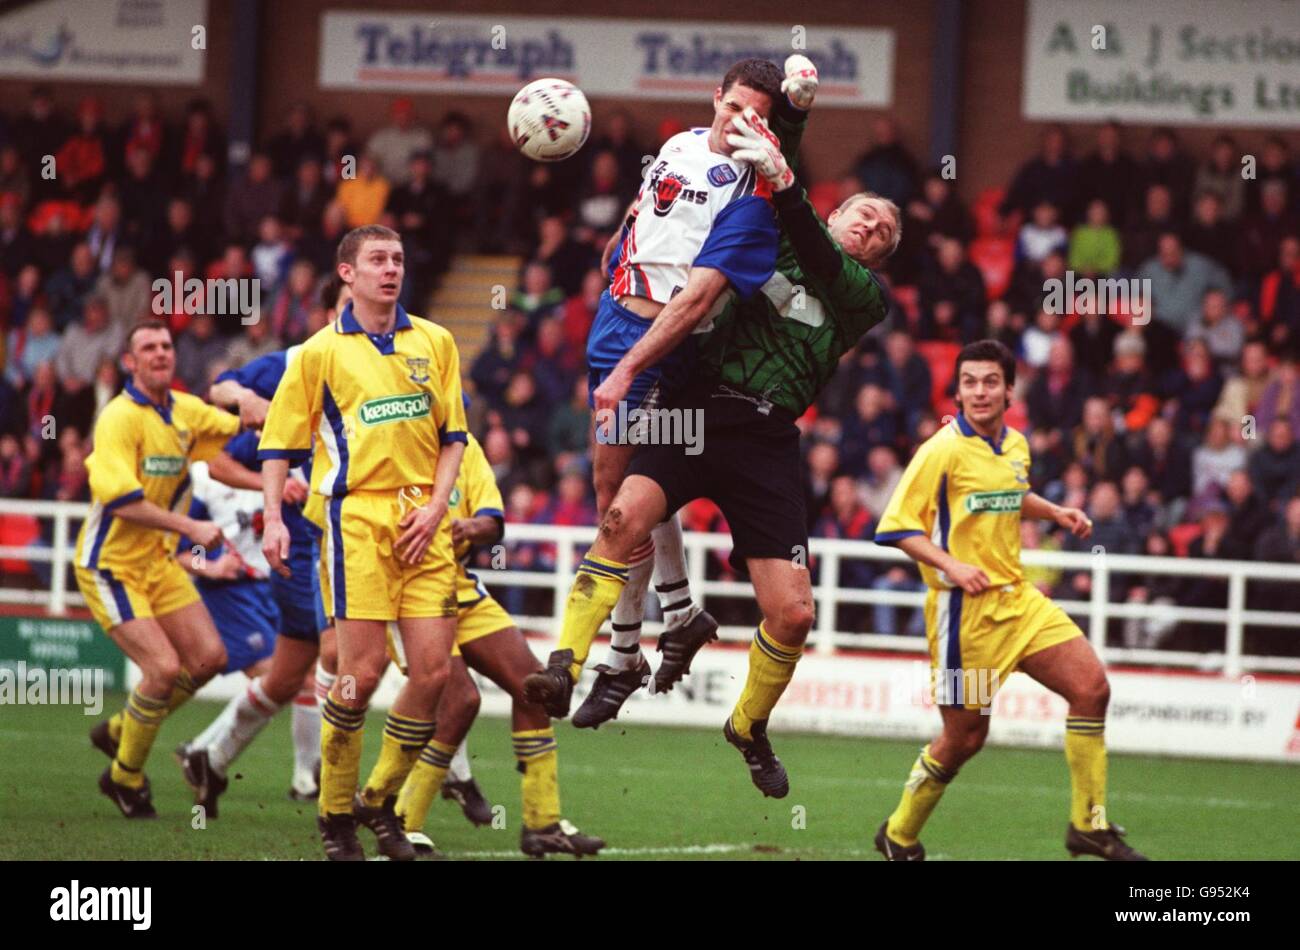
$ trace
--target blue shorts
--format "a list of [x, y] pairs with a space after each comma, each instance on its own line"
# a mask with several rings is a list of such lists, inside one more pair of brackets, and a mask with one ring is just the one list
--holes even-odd
[[[607, 289], [602, 295], [588, 338], [587, 350], [589, 406], [594, 408], [594, 392], [628, 351], [644, 336], [654, 321], [640, 316], [617, 303]], [[625, 398], [629, 409], [645, 406], [647, 397], [656, 384], [662, 383], [662, 389], [670, 390], [682, 385], [693, 362], [695, 340], [689, 336], [677, 349], [658, 364], [643, 371], [634, 380]]]
[[319, 546], [316, 540], [300, 538], [291, 533], [290, 553], [286, 565], [292, 574], [288, 579], [274, 572], [270, 576], [271, 589], [281, 617], [280, 633], [290, 638], [318, 643], [320, 632], [328, 626], [323, 606], [319, 577]]
[[210, 614], [225, 646], [227, 654], [227, 664], [224, 672], [229, 673], [245, 670], [272, 653], [280, 624], [280, 616], [268, 581], [240, 581], [199, 585], [202, 600]]

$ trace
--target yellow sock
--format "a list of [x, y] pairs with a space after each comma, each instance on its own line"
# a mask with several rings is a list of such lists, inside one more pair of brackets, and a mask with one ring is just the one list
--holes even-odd
[[948, 769], [930, 754], [930, 746], [926, 745], [922, 750], [911, 771], [899, 804], [889, 818], [886, 832], [889, 838], [902, 846], [910, 846], [916, 843], [921, 829], [948, 785], [956, 775], [956, 771]]
[[388, 796], [397, 794], [425, 746], [431, 741], [435, 730], [435, 722], [415, 720], [390, 711], [385, 725], [379, 758], [361, 792], [363, 801], [369, 806], [380, 806]]
[[793, 648], [777, 643], [767, 633], [761, 622], [750, 647], [748, 676], [740, 698], [731, 716], [732, 727], [742, 738], [752, 739], [751, 730], [755, 722], [766, 721], [789, 683], [803, 648]]
[[366, 712], [364, 708], [356, 710], [343, 706], [327, 695], [321, 707], [321, 770], [318, 808], [320, 815], [352, 813], [353, 800], [357, 787], [362, 749], [363, 730]]
[[1105, 798], [1107, 775], [1107, 760], [1104, 737], [1104, 718], [1067, 716], [1065, 743], [1065, 753], [1071, 776], [1071, 821], [1075, 828], [1084, 831], [1101, 830], [1109, 827], [1105, 811]]
[[115, 742], [120, 742], [123, 724], [125, 716], [124, 711], [118, 711], [111, 716], [108, 721], [108, 730], [110, 738]]
[[400, 790], [396, 807], [397, 814], [402, 818], [405, 830], [411, 833], [422, 830], [431, 804], [441, 788], [457, 748], [431, 739], [419, 754], [418, 759], [407, 776]]
[[137, 688], [130, 694], [123, 717], [117, 757], [111, 765], [111, 778], [115, 783], [137, 789], [143, 786], [144, 780], [143, 768], [162, 722], [168, 713], [166, 700], [143, 696]]
[[540, 829], [560, 821], [560, 806], [558, 784], [558, 749], [553, 728], [512, 731], [512, 743], [522, 776], [521, 783], [524, 826], [531, 829]]
[[557, 650], [571, 649], [575, 656], [570, 671], [575, 683], [579, 678], [593, 642], [601, 626], [611, 613], [627, 581], [628, 565], [588, 554], [582, 561], [567, 599], [563, 622]]
[[188, 671], [181, 669], [167, 703], [169, 714], [193, 697], [198, 687]]

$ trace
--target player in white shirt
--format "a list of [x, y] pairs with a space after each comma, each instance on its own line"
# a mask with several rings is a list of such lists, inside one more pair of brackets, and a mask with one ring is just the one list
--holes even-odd
[[[730, 68], [713, 95], [713, 125], [677, 134], [664, 143], [627, 215], [623, 229], [608, 244], [602, 263], [612, 282], [602, 297], [588, 340], [589, 389], [596, 430], [593, 464], [597, 505], [602, 517], [617, 491], [641, 433], [619, 430], [619, 422], [633, 409], [655, 409], [660, 388], [671, 390], [686, 380], [694, 348], [687, 338], [698, 323], [703, 333], [711, 324], [699, 316], [719, 312], [729, 292], [748, 298], [774, 273], [779, 237], [769, 184], [747, 163], [732, 159], [728, 136], [734, 119], [757, 115], [765, 119], [785, 100], [782, 70], [768, 60], [745, 59]], [[716, 636], [717, 622], [691, 602], [679, 521], [676, 515], [654, 530], [649, 541], [634, 552], [626, 568], [627, 583], [612, 616], [614, 639], [609, 663], [599, 665], [594, 692], [637, 688], [651, 672], [639, 644], [644, 601], [652, 571], [667, 625], [657, 647], [664, 656], [654, 677], [654, 691], [666, 691], [685, 674], [696, 651]], [[587, 658], [591, 643], [562, 641], [543, 671], [528, 678], [529, 700], [542, 703], [556, 719], [568, 715], [572, 689]], [[577, 727], [598, 725], [604, 718], [589, 715], [589, 703], [573, 719]], [[645, 358], [652, 348], [661, 348], [669, 340], [672, 355], [655, 363]]]

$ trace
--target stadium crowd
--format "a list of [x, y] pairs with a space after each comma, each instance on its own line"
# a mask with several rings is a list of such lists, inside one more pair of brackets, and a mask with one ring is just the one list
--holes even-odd
[[[989, 335], [1008, 343], [1021, 361], [1010, 420], [1031, 438], [1033, 488], [1053, 501], [1085, 508], [1096, 526], [1085, 548], [1040, 524], [1024, 524], [1025, 547], [1300, 562], [1300, 172], [1283, 139], [1221, 135], [1205, 155], [1188, 154], [1172, 130], [1159, 129], [1140, 143], [1114, 123], [1073, 140], [1053, 127], [1005, 188], [989, 189], [967, 205], [940, 169], [925, 170], [882, 116], [848, 178], [831, 181], [804, 170], [813, 203], [823, 213], [865, 186], [891, 199], [904, 211], [902, 246], [884, 274], [896, 303], [889, 322], [863, 340], [803, 421], [812, 536], [868, 540], [910, 453], [952, 413], [952, 363], [960, 344]], [[235, 175], [226, 174], [227, 143], [208, 103], [193, 101], [182, 116], [162, 115], [152, 94], [142, 92], [121, 124], [106, 122], [104, 103], [86, 98], [71, 117], [59, 113], [47, 88], [36, 88], [18, 114], [0, 114], [0, 497], [84, 500], [92, 421], [123, 382], [117, 359], [127, 328], [155, 308], [154, 280], [258, 278], [261, 320], [188, 311], [178, 293], [165, 313], [176, 340], [179, 385], [201, 394], [220, 370], [306, 338], [328, 318], [321, 297], [339, 237], [351, 227], [380, 221], [403, 233], [408, 264], [402, 303], [421, 314], [455, 253], [506, 253], [524, 260], [516, 287], [476, 359], [462, 367], [474, 396], [470, 418], [498, 477], [512, 523], [593, 524], [584, 341], [604, 285], [599, 254], [635, 193], [650, 147], [683, 127], [638, 128], [626, 112], [607, 115], [577, 161], [546, 165], [523, 160], [503, 131], [487, 136], [454, 111], [427, 127], [408, 98], [393, 101], [389, 123], [362, 143], [343, 117], [320, 124], [305, 105], [295, 105]], [[1109, 590], [1116, 601], [1224, 606], [1226, 581], [1117, 575]], [[1117, 620], [1112, 641], [1132, 646], [1220, 650], [1223, 626]], [[920, 634], [919, 610], [842, 607], [838, 629]], [[921, 590], [912, 568], [851, 560], [840, 565], [842, 586]], [[1090, 278], [1133, 280], [1150, 289], [1149, 307], [1076, 294]], [[1030, 578], [1052, 596], [1088, 598], [1090, 574], [1037, 569]], [[1252, 581], [1248, 606], [1300, 611], [1300, 588]], [[550, 544], [520, 544], [511, 556], [514, 569], [547, 569], [556, 555]], [[687, 530], [727, 530], [715, 506], [701, 500], [682, 513]], [[1295, 653], [1294, 637], [1248, 629], [1247, 650]], [[508, 610], [528, 613], [530, 594], [516, 589], [502, 600]], [[725, 550], [709, 559], [710, 577], [730, 576]]]

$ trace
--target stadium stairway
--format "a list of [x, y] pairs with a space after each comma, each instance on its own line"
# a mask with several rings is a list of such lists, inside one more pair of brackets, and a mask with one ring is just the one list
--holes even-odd
[[468, 374], [468, 368], [487, 342], [489, 329], [497, 312], [492, 306], [495, 287], [505, 288], [498, 296], [502, 301], [517, 285], [522, 258], [506, 255], [458, 255], [454, 259], [439, 288], [434, 294], [427, 312], [430, 319], [451, 331], [459, 349], [463, 374]]

